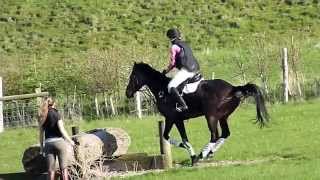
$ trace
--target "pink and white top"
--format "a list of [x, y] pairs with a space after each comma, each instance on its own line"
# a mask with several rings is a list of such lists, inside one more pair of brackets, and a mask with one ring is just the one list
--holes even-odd
[[178, 45], [174, 44], [173, 44], [170, 49], [170, 56], [169, 69], [173, 69], [171, 68], [175, 67], [176, 63], [176, 55], [180, 53], [181, 49]]

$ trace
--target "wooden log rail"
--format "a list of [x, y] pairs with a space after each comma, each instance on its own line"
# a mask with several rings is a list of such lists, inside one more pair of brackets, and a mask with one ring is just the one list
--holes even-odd
[[19, 100], [33, 98], [37, 98], [37, 102], [40, 107], [41, 101], [41, 97], [49, 96], [49, 93], [47, 92], [41, 92], [41, 89], [39, 88], [36, 89], [36, 93], [26, 94], [19, 95], [5, 96], [3, 94], [3, 88], [2, 77], [0, 77], [0, 132], [1, 134], [4, 130], [4, 124], [3, 109], [3, 105], [4, 101]]
[[38, 97], [42, 97], [49, 96], [49, 93], [47, 92], [41, 92], [39, 93], [33, 93], [29, 94], [17, 95], [8, 96], [0, 97], [0, 101], [3, 101], [18, 100], [32, 98]]

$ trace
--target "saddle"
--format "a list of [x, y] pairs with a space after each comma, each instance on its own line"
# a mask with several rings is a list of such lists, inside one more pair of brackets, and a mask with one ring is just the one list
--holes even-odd
[[193, 77], [187, 79], [177, 87], [177, 91], [178, 90], [180, 94], [187, 94], [194, 93], [196, 91], [199, 84], [203, 79], [202, 75], [200, 73], [196, 73]]

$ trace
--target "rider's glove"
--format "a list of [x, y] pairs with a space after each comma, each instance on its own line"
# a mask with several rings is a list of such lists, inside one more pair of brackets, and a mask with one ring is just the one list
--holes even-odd
[[168, 72], [165, 68], [162, 72], [163, 75], [166, 75]]

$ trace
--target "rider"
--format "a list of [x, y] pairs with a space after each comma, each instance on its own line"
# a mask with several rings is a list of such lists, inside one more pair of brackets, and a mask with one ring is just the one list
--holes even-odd
[[172, 28], [167, 31], [167, 36], [170, 40], [172, 44], [171, 48], [170, 49], [170, 62], [166, 70], [163, 71], [164, 75], [174, 68], [176, 68], [179, 70], [169, 83], [168, 85], [168, 89], [169, 93], [173, 94], [179, 104], [176, 108], [179, 112], [189, 109], [181, 95], [179, 93], [177, 89], [177, 88], [181, 83], [197, 74], [200, 70], [199, 65], [196, 59], [193, 54], [191, 49], [185, 42], [181, 40], [181, 35], [178, 29], [174, 28]]

